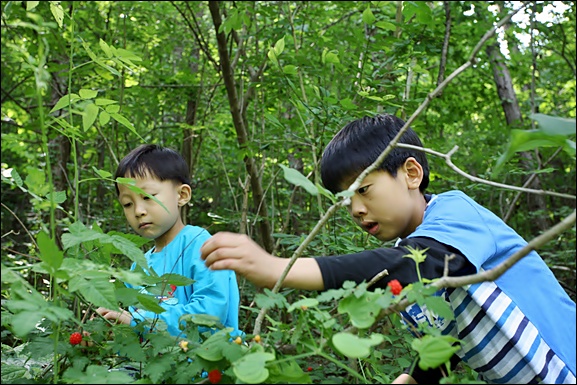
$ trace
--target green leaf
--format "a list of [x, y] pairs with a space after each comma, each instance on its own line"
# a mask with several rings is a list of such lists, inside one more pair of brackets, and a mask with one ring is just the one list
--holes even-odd
[[284, 178], [289, 182], [297, 186], [303, 187], [304, 189], [312, 195], [318, 195], [319, 192], [314, 183], [309, 180], [297, 170], [280, 164], [278, 165], [283, 169], [284, 173]]
[[91, 229], [87, 228], [80, 222], [75, 222], [76, 226], [70, 226], [69, 233], [64, 233], [61, 238], [62, 242], [62, 245], [65, 250], [85, 242], [97, 240], [104, 240], [108, 238], [108, 236], [104, 234]]
[[47, 200], [51, 200], [52, 195], [54, 199], [54, 201], [56, 204], [60, 204], [66, 201], [66, 192], [64, 191], [56, 191], [46, 195]]
[[10, 175], [18, 187], [23, 187], [23, 182], [18, 172], [14, 168], [10, 171]]
[[92, 166], [93, 171], [99, 175], [102, 178], [106, 179], [111, 177], [113, 175], [109, 172], [104, 170], [97, 169], [96, 167]]
[[207, 314], [185, 314], [180, 317], [180, 321], [183, 321], [193, 323], [196, 325], [205, 326], [211, 328], [219, 328], [223, 326], [221, 322], [219, 317]]
[[104, 40], [100, 39], [99, 43], [100, 47], [107, 57], [110, 58], [113, 56], [113, 53], [111, 48]]
[[107, 238], [102, 239], [102, 242], [111, 243], [116, 248], [124, 255], [141, 267], [147, 270], [148, 266], [143, 251], [133, 243], [133, 242], [121, 235], [114, 234]]
[[352, 334], [344, 332], [341, 332], [333, 335], [332, 342], [336, 349], [342, 354], [350, 358], [361, 358], [368, 357], [371, 353], [371, 348], [378, 345], [384, 341], [384, 337], [377, 333], [371, 334], [369, 338], [361, 338]]
[[161, 379], [162, 379], [164, 373], [170, 370], [172, 365], [174, 365], [174, 357], [171, 355], [160, 355], [147, 360], [147, 362], [143, 370], [144, 374], [148, 375], [153, 384], [158, 384], [162, 383]]
[[450, 321], [454, 319], [454, 314], [451, 308], [447, 302], [443, 298], [439, 296], [428, 296], [423, 301], [427, 308], [427, 309], [431, 311], [440, 317]]
[[100, 126], [103, 126], [107, 124], [110, 120], [110, 114], [104, 110], [100, 112], [99, 117], [99, 122]]
[[35, 311], [24, 311], [13, 315], [11, 319], [11, 324], [12, 330], [16, 336], [23, 338], [27, 335], [34, 329], [36, 325], [44, 316], [43, 312], [40, 310]]
[[351, 295], [342, 299], [338, 305], [338, 312], [341, 314], [347, 313], [351, 320], [352, 325], [360, 329], [366, 329], [373, 325], [381, 309], [377, 299], [383, 294], [379, 294], [372, 292], [365, 292], [359, 297]]
[[114, 284], [110, 282], [110, 276], [104, 272], [92, 272], [91, 278], [87, 279], [85, 276], [79, 275], [72, 278], [69, 282], [69, 290], [72, 292], [79, 291], [88, 302], [93, 304], [97, 307], [104, 307], [110, 309], [118, 309], [118, 303], [115, 294]]
[[312, 383], [311, 378], [308, 373], [303, 372], [303, 370], [295, 359], [291, 359], [284, 362], [275, 361], [269, 364], [268, 363], [269, 376], [267, 382], [271, 384], [308, 384]]
[[336, 64], [340, 63], [340, 61], [336, 52], [325, 49], [322, 54], [322, 55], [321, 59], [323, 64]]
[[565, 118], [552, 116], [539, 113], [534, 114], [530, 114], [530, 118], [538, 122], [539, 126], [544, 133], [551, 135], [561, 135], [568, 136], [576, 134], [576, 119], [571, 119]]
[[283, 73], [290, 75], [296, 75], [297, 73], [297, 67], [293, 65], [287, 65], [283, 67]]
[[363, 13], [362, 15], [362, 19], [364, 23], [371, 25], [375, 22], [376, 19], [370, 7], [370, 5], [367, 5], [367, 7]]
[[262, 293], [257, 293], [255, 296], [255, 303], [260, 307], [272, 308], [277, 307], [281, 309], [288, 307], [288, 302], [285, 296], [280, 293], [274, 293], [269, 289], [265, 288]]
[[427, 370], [431, 368], [437, 368], [442, 364], [448, 362], [452, 355], [457, 352], [460, 348], [459, 346], [453, 346], [453, 343], [459, 341], [451, 336], [436, 336], [426, 335], [420, 339], [414, 339], [411, 344], [412, 348], [419, 353], [419, 367], [424, 370]]
[[80, 99], [80, 96], [76, 94], [72, 93], [70, 94], [64, 95], [64, 96], [60, 98], [56, 104], [50, 111], [50, 113], [61, 109], [67, 107], [70, 103], [74, 103], [76, 101]]
[[119, 371], [108, 371], [107, 367], [96, 365], [89, 365], [84, 373], [80, 368], [73, 366], [67, 369], [62, 376], [65, 383], [90, 384], [121, 384], [130, 383], [135, 380], [126, 373]]
[[98, 91], [91, 90], [87, 89], [80, 89], [79, 94], [81, 99], [87, 100], [88, 99], [92, 99], [96, 97], [98, 93]]
[[270, 48], [267, 54], [268, 58], [276, 65], [278, 64], [278, 59], [276, 53], [274, 52], [274, 48]]
[[164, 312], [165, 310], [163, 307], [158, 304], [158, 299], [150, 295], [142, 294], [137, 294], [136, 297], [142, 306], [143, 309], [153, 312], [156, 314], [160, 314]]
[[91, 103], [89, 103], [85, 108], [84, 113], [82, 117], [83, 127], [84, 131], [86, 131], [92, 126], [96, 119], [98, 115], [99, 109], [95, 104]]
[[192, 284], [196, 281], [195, 280], [185, 276], [173, 273], [168, 273], [161, 275], [162, 282], [164, 282], [167, 284], [171, 284], [177, 286], [187, 286]]
[[114, 342], [111, 347], [113, 352], [117, 352], [118, 355], [122, 357], [126, 357], [135, 361], [145, 361], [147, 358], [140, 344], [139, 337], [132, 326], [124, 324], [113, 325], [112, 329], [114, 337]]
[[288, 307], [288, 312], [291, 312], [296, 309], [300, 309], [304, 306], [306, 308], [318, 307], [319, 302], [317, 299], [313, 298], [305, 298], [300, 300], [299, 300], [290, 305], [289, 309]]
[[280, 56], [284, 50], [285, 46], [285, 37], [283, 37], [276, 42], [274, 47], [274, 51], [276, 55], [276, 57]]
[[339, 102], [341, 106], [347, 110], [353, 110], [357, 108], [357, 107], [350, 98], [344, 98], [346, 99], [341, 99]]
[[143, 141], [145, 140], [137, 133], [135, 128], [130, 121], [123, 116], [117, 113], [110, 113], [110, 116], [119, 123], [120, 123], [126, 127]]
[[493, 171], [493, 177], [499, 173], [504, 165], [516, 152], [529, 151], [541, 147], [562, 147], [566, 152], [574, 157], [576, 153], [575, 142], [570, 140], [566, 139], [565, 135], [551, 134], [551, 132], [561, 131], [566, 132], [567, 126], [560, 128], [556, 128], [548, 127], [547, 129], [525, 130], [515, 129], [511, 130], [511, 138], [504, 153], [499, 158]]
[[224, 358], [223, 354], [223, 350], [228, 348], [229, 343], [227, 339], [223, 339], [222, 333], [216, 333], [212, 335], [197, 348], [194, 351], [198, 356], [208, 361], [214, 362], [219, 361]]
[[39, 1], [26, 1], [26, 10], [29, 11], [30, 11], [36, 8], [36, 7], [39, 3]]
[[112, 104], [114, 105], [107, 105], [107, 107], [105, 109], [106, 112], [110, 114], [114, 113], [118, 113], [120, 109], [120, 106], [116, 104]]
[[385, 21], [380, 21], [376, 23], [375, 22], [375, 26], [379, 28], [387, 30], [396, 31], [396, 26], [392, 23]]
[[41, 260], [54, 269], [52, 270], [55, 271], [62, 265], [63, 257], [63, 252], [59, 249], [54, 240], [47, 235], [44, 231], [38, 232], [37, 241], [40, 252]]
[[248, 384], [256, 384], [265, 382], [269, 376], [269, 372], [266, 366], [266, 361], [271, 361], [275, 359], [275, 355], [271, 353], [261, 352], [256, 352], [254, 353], [249, 353], [238, 360], [232, 363], [233, 371], [237, 378], [241, 381]]
[[59, 27], [62, 28], [63, 24], [64, 12], [62, 6], [55, 1], [50, 1], [50, 9]]
[[97, 106], [102, 106], [119, 103], [117, 101], [104, 98], [96, 98], [94, 101]]

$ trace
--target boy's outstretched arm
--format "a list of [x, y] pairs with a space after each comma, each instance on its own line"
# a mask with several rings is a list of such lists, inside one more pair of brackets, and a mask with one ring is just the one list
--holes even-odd
[[[228, 232], [219, 232], [207, 240], [201, 248], [201, 257], [209, 268], [213, 270], [221, 270], [228, 269], [233, 270], [258, 286], [272, 288], [275, 284], [289, 263], [289, 259], [276, 257], [268, 253], [263, 249], [247, 235]], [[311, 290], [324, 290], [324, 284], [320, 269], [314, 258], [298, 258], [294, 264], [283, 282], [282, 286], [298, 289]]]

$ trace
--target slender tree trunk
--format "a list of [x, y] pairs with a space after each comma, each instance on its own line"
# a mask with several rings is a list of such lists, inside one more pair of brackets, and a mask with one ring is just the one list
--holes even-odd
[[[198, 93], [192, 90], [187, 101], [185, 121], [187, 126], [184, 130], [183, 135], [182, 154], [188, 165], [191, 178], [194, 178], [197, 157], [195, 155], [200, 149], [203, 139], [202, 132], [197, 136], [195, 132], [188, 126], [193, 126], [196, 124], [197, 110], [197, 101]], [[198, 47], [193, 50], [190, 65], [190, 70], [192, 74], [198, 71], [198, 66], [199, 50]], [[190, 210], [189, 206], [185, 204], [181, 213], [184, 224], [188, 223], [188, 218]]]
[[[497, 43], [487, 46], [487, 52], [492, 66], [494, 78], [505, 116], [508, 125], [514, 128], [520, 126], [522, 122], [522, 117], [520, 108], [515, 93], [511, 76], [507, 66], [505, 64], [505, 60], [500, 51]], [[527, 207], [529, 211], [546, 210], [547, 205], [544, 197], [536, 194], [528, 194], [527, 199]], [[520, 152], [521, 164], [524, 169], [528, 171], [534, 170], [534, 160], [531, 153], [527, 152]], [[549, 229], [552, 225], [548, 218], [540, 215], [535, 218], [535, 223], [537, 230], [542, 231]], [[534, 189], [541, 189], [541, 182], [537, 175], [528, 187]]]
[[[249, 139], [246, 127], [246, 108], [241, 108], [240, 102], [238, 98], [233, 69], [227, 48], [227, 43], [225, 35], [220, 29], [222, 22], [218, 1], [209, 1], [209, 7], [215, 28], [216, 35], [220, 60], [220, 68], [227, 91], [230, 109], [234, 125], [237, 135], [237, 140], [241, 149], [245, 149], [248, 145]], [[270, 223], [268, 219], [268, 212], [263, 189], [257, 166], [254, 158], [250, 156], [245, 156], [243, 160], [247, 171], [250, 177], [251, 188], [252, 190], [253, 202], [258, 211], [258, 223], [261, 240], [263, 246], [268, 252], [272, 252], [274, 245]]]

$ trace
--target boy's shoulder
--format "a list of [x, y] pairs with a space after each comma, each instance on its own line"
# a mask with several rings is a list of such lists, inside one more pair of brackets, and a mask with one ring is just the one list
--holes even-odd
[[427, 210], [436, 206], [446, 206], [454, 208], [450, 211], [454, 214], [457, 210], [455, 209], [463, 209], [465, 210], [482, 207], [472, 198], [466, 194], [462, 191], [458, 190], [451, 190], [440, 193], [431, 195], [428, 205]]

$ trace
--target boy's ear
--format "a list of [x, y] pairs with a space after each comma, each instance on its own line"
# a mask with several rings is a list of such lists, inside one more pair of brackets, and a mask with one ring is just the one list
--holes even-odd
[[419, 187], [423, 178], [423, 169], [420, 163], [413, 157], [408, 157], [403, 166], [406, 173], [408, 187], [411, 189], [419, 189]]
[[186, 205], [190, 200], [191, 198], [191, 187], [187, 184], [183, 184], [178, 187], [178, 192], [179, 196], [178, 203], [179, 207]]

